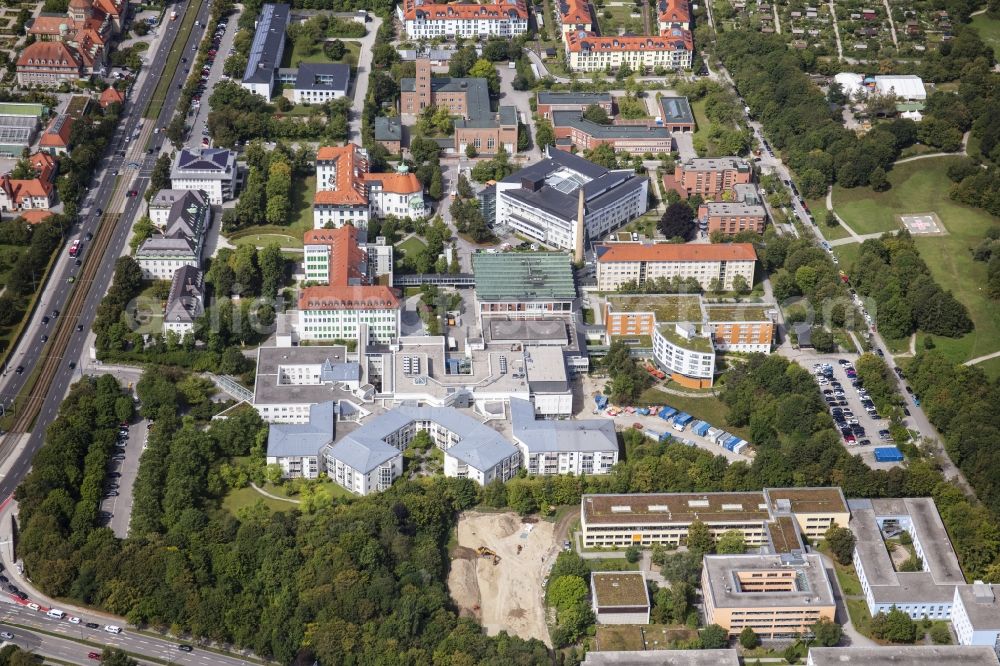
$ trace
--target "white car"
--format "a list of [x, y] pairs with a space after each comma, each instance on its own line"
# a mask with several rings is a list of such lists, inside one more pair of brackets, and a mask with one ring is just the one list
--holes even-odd
[[40, 610], [39, 604], [35, 603], [29, 603], [27, 606], [29, 609], [37, 611]]
[[103, 628], [106, 632], [114, 634], [119, 634], [123, 632], [122, 628], [114, 625], [107, 625]]
[[70, 616], [68, 619], [69, 622], [76, 625], [80, 624], [81, 622], [80, 618], [74, 616]]

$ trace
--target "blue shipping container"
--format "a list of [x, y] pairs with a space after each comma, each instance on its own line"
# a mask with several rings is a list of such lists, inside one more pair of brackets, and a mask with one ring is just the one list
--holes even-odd
[[877, 462], [900, 462], [904, 460], [904, 457], [900, 450], [896, 447], [878, 447], [874, 449], [874, 457]]
[[674, 417], [674, 422], [679, 425], [686, 425], [690, 423], [693, 419], [693, 417], [685, 412], [682, 412]]
[[705, 436], [708, 432], [711, 427], [707, 422], [701, 422], [695, 425], [693, 430], [697, 435], [701, 436]]
[[673, 408], [668, 406], [664, 406], [660, 411], [658, 415], [662, 419], [667, 420], [677, 413], [677, 410]]
[[608, 403], [607, 397], [603, 395], [596, 395], [595, 398], [596, 405], [598, 409], [602, 410], [606, 408]]

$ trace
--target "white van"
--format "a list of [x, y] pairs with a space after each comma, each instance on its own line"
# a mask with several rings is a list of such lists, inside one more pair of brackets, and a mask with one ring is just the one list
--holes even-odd
[[118, 634], [122, 633], [122, 628], [114, 625], [107, 625], [103, 628], [106, 632], [114, 634]]
[[66, 615], [63, 611], [56, 609], [50, 609], [46, 614], [48, 617], [56, 619], [61, 619]]

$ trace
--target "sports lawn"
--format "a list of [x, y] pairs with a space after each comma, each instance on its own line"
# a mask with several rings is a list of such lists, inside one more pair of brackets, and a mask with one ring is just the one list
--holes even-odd
[[[834, 207], [859, 234], [898, 229], [894, 215], [936, 211], [948, 233], [943, 236], [915, 236], [916, 245], [936, 280], [944, 289], [952, 291], [969, 310], [975, 325], [974, 332], [957, 339], [934, 337], [936, 347], [957, 363], [1000, 350], [1000, 310], [986, 295], [982, 287], [986, 282], [986, 263], [973, 261], [971, 251], [984, 236], [987, 229], [998, 224], [1000, 220], [979, 209], [971, 208], [952, 201], [949, 197], [951, 182], [946, 175], [946, 169], [957, 157], [942, 157], [915, 161], [900, 165], [888, 173], [892, 188], [886, 192], [876, 193], [867, 188], [844, 189], [834, 188]], [[852, 261], [851, 250], [837, 248], [842, 261]]]
[[992, 47], [995, 52], [1000, 52], [1000, 18], [992, 17], [988, 13], [975, 16], [970, 25], [978, 31], [981, 39], [988, 45]]

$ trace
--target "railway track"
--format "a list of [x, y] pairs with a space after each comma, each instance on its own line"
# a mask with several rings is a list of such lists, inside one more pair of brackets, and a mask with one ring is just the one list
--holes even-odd
[[20, 410], [10, 431], [0, 444], [0, 457], [5, 458], [16, 444], [16, 439], [30, 430], [50, 389], [60, 365], [64, 360], [64, 354], [84, 306], [89, 289], [100, 266], [121, 216], [120, 210], [124, 199], [123, 192], [127, 186], [123, 181], [118, 181], [110, 199], [108, 209], [102, 217], [88, 254], [89, 258], [84, 262], [64, 311], [54, 321], [56, 330], [47, 345], [47, 349], [27, 396], [20, 398]]

